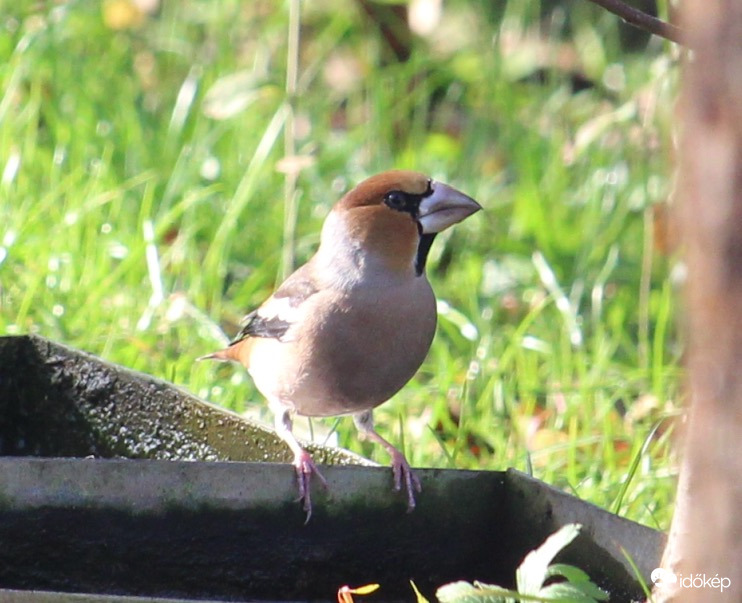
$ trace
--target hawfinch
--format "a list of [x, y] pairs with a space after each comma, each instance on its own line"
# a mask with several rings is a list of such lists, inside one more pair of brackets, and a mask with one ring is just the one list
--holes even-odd
[[476, 201], [449, 186], [412, 171], [388, 171], [369, 178], [347, 193], [333, 208], [324, 222], [318, 252], [304, 265], [295, 271], [261, 306], [245, 317], [242, 330], [228, 347], [203, 358], [238, 361], [246, 367], [274, 414], [277, 433], [293, 451], [300, 496], [308, 520], [311, 514], [310, 479], [313, 473], [326, 487], [326, 480], [292, 433], [292, 415], [317, 416], [350, 415], [361, 434], [383, 446], [391, 454], [395, 491], [405, 485], [409, 511], [415, 507], [415, 493], [422, 489], [403, 454], [374, 430], [372, 410], [393, 396], [414, 376], [427, 354], [436, 330], [436, 299], [425, 273], [426, 258], [436, 234], [482, 209]]

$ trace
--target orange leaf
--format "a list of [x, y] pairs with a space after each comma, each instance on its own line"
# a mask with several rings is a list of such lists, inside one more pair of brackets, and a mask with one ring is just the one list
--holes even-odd
[[353, 603], [353, 594], [362, 595], [366, 595], [372, 593], [380, 588], [380, 584], [370, 584], [352, 588], [346, 585], [341, 587], [340, 588], [337, 593], [337, 597], [338, 603]]

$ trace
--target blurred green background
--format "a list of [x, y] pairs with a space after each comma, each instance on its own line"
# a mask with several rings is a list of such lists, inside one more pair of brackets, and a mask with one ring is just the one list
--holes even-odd
[[[511, 465], [608, 509], [656, 527], [668, 528], [677, 463], [670, 445], [678, 403], [680, 345], [675, 327], [674, 280], [683, 277], [672, 261], [672, 233], [663, 210], [670, 192], [672, 115], [678, 72], [677, 49], [622, 25], [618, 19], [583, 0], [563, 1], [416, 0], [410, 3], [286, 1], [132, 0], [49, 2], [3, 0], [0, 10], [0, 334], [35, 332], [171, 381], [217, 404], [270, 422], [265, 405], [241, 367], [193, 362], [234, 335], [241, 317], [262, 302], [286, 273], [313, 254], [323, 218], [342, 193], [367, 176], [393, 167], [415, 169], [452, 184], [479, 200], [486, 210], [437, 239], [428, 272], [439, 299], [439, 331], [429, 357], [414, 381], [375, 413], [380, 433], [404, 447], [412, 465], [503, 470]], [[350, 419], [312, 421], [313, 432], [387, 464], [384, 452], [358, 440]]]

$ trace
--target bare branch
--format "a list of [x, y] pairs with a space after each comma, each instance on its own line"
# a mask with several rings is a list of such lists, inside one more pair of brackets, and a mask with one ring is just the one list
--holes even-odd
[[686, 45], [683, 29], [643, 12], [640, 10], [626, 4], [620, 0], [588, 0], [610, 12], [618, 16], [631, 25], [650, 33], [682, 45]]

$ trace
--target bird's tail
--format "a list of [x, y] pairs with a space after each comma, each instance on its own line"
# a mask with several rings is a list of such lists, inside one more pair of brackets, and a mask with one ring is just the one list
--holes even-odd
[[195, 360], [199, 361], [209, 359], [221, 361], [233, 361], [238, 362], [247, 367], [249, 366], [250, 351], [254, 341], [253, 338], [244, 338], [233, 342], [225, 348], [198, 358]]
[[196, 361], [199, 361], [212, 359], [220, 361], [238, 361], [237, 355], [235, 353], [234, 346], [231, 346], [197, 358], [196, 357]]

